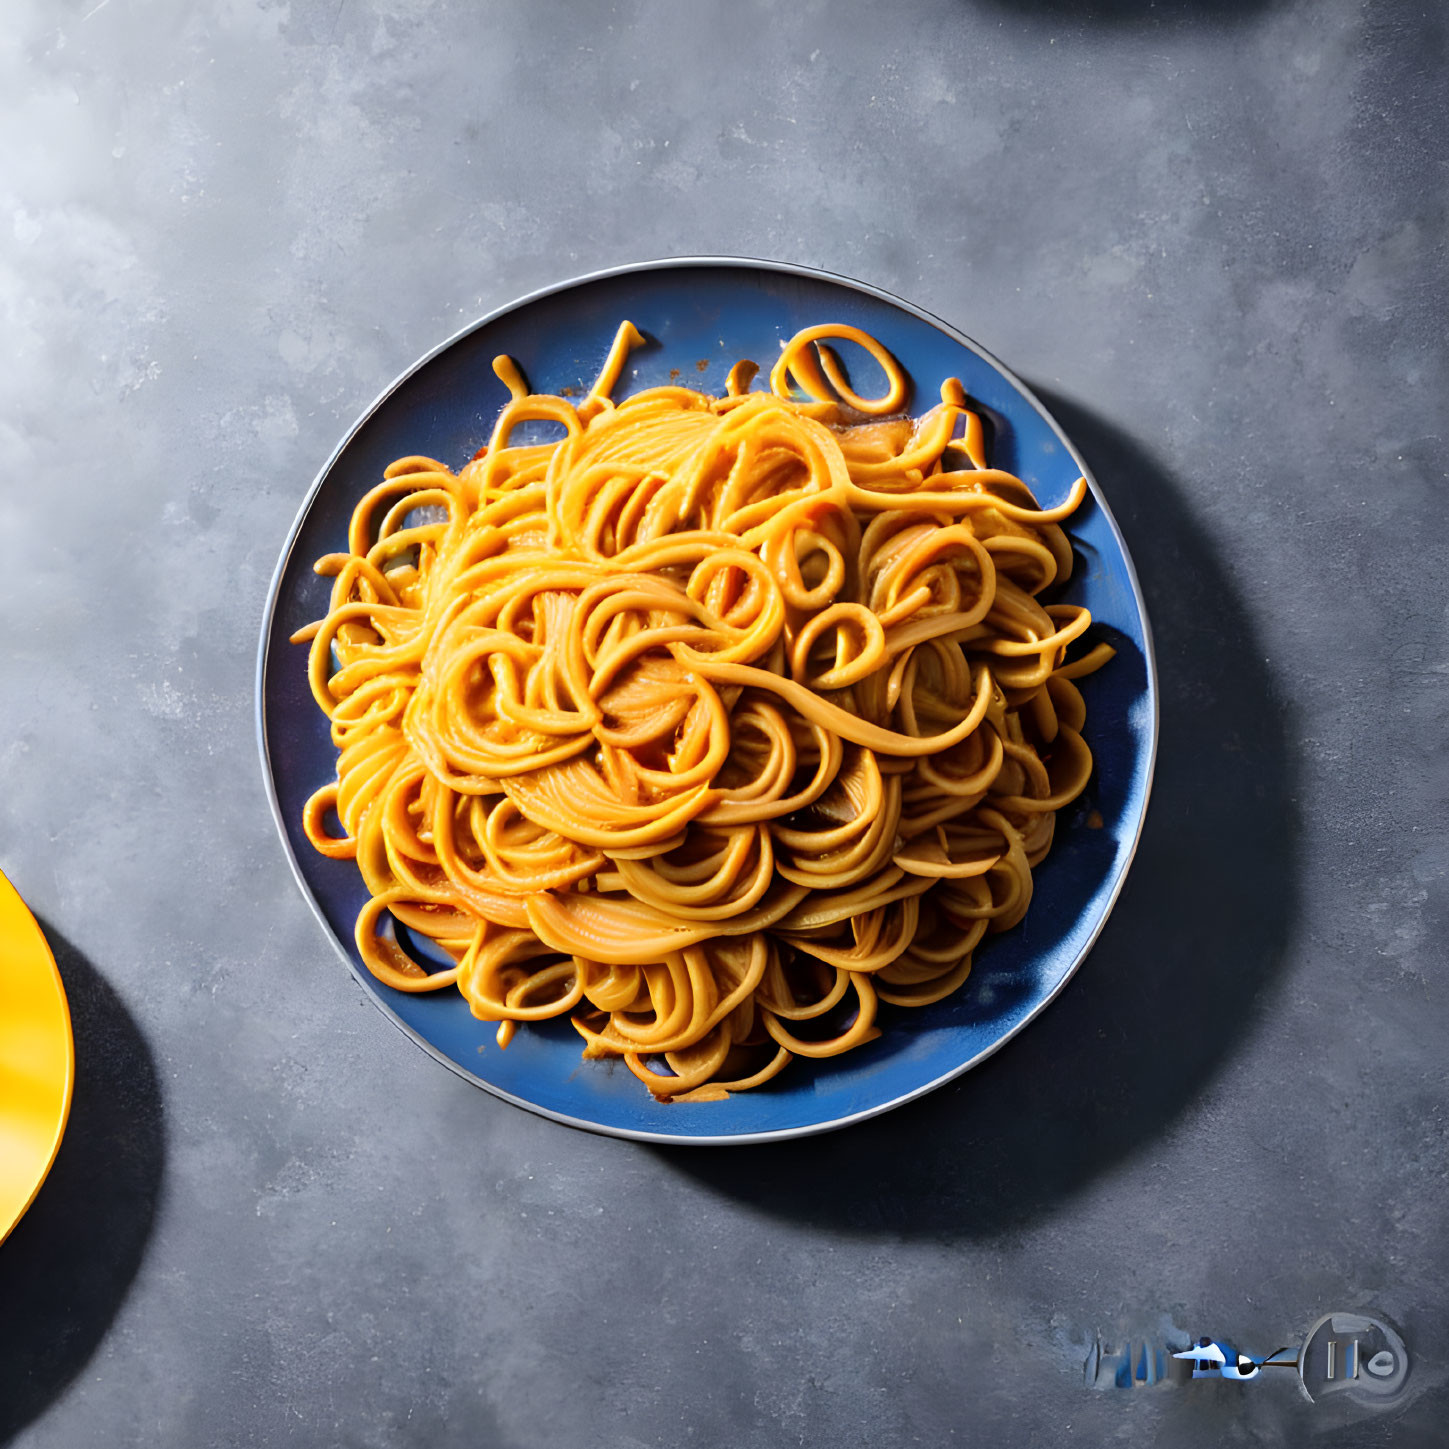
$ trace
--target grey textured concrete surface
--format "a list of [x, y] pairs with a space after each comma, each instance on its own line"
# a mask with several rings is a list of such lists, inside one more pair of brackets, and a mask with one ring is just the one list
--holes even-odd
[[[0, 36], [0, 691], [0, 862], [49, 929], [71, 991], [81, 1056], [74, 1119], [52, 1179], [0, 1255], [0, 1440], [33, 1449], [144, 1445], [549, 1446], [1440, 1444], [1449, 1378], [1449, 992], [1449, 536], [1446, 6], [1438, 3], [903, 0], [899, 3], [446, 4], [415, 0], [7, 0]], [[349, 979], [294, 886], [267, 812], [251, 725], [253, 658], [270, 570], [307, 483], [353, 418], [393, 375], [465, 321], [539, 285], [617, 262], [690, 252], [773, 256], [861, 276], [952, 320], [1040, 387], [1097, 470], [1139, 562], [1159, 638], [1164, 724], [1158, 790], [1134, 877], [1086, 968], [1023, 1038], [948, 1090], [870, 1125], [793, 1147], [690, 1154], [595, 1138], [512, 1110], [443, 1070], [391, 1028]], [[1091, 1392], [1082, 1381], [1089, 1346], [1187, 1330], [1267, 1353], [1335, 1308], [1387, 1314], [1415, 1357], [1407, 1401], [1378, 1415], [1306, 1403], [1286, 1381]]]

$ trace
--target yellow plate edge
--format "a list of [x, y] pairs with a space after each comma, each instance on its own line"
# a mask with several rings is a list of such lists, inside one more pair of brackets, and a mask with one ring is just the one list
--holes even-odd
[[37, 954], [49, 967], [59, 1004], [65, 1047], [65, 1076], [62, 1102], [48, 1154], [29, 1195], [8, 1223], [0, 1216], [0, 1245], [4, 1242], [34, 1202], [54, 1163], [67, 1125], [72, 1102], [75, 1072], [74, 1038], [68, 1000], [60, 974], [47, 938], [17, 890], [0, 870], [0, 897], [10, 896], [22, 917], [28, 921], [39, 949]]

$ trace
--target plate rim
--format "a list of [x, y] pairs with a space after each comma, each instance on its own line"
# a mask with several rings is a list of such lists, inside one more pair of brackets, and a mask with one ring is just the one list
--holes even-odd
[[[743, 1146], [791, 1140], [840, 1130], [918, 1100], [972, 1070], [1020, 1034], [1057, 999], [1088, 957], [1125, 888], [1142, 836], [1151, 799], [1160, 737], [1160, 688], [1151, 623], [1135, 565], [1113, 512], [1074, 442], [1034, 392], [1013, 370], [959, 329], [920, 306], [872, 284], [839, 273], [800, 264], [742, 256], [668, 256], [602, 268], [530, 291], [478, 317], [423, 354], [395, 377], [360, 414], [323, 463], [298, 508], [268, 586], [255, 671], [255, 727], [265, 789], [274, 824], [293, 875], [324, 934], [371, 1001], [390, 1023], [447, 1069], [500, 1100], [566, 1126], [605, 1136], [666, 1146]], [[1143, 650], [1150, 715], [1141, 807], [1118, 877], [1096, 923], [1058, 982], [1019, 1022], [978, 1053], [944, 1073], [889, 1100], [824, 1121], [749, 1133], [692, 1135], [619, 1127], [560, 1112], [517, 1096], [475, 1075], [429, 1042], [374, 993], [327, 920], [293, 850], [278, 799], [267, 734], [266, 699], [268, 647], [283, 580], [309, 512], [331, 470], [361, 430], [404, 383], [461, 340], [502, 317], [560, 293], [613, 278], [681, 268], [737, 268], [797, 276], [852, 289], [925, 321], [996, 369], [1046, 423], [1080, 471], [1120, 553], [1143, 630]]]
[[76, 1063], [73, 1026], [67, 993], [52, 949], [43, 929], [18, 889], [4, 872], [0, 870], [0, 896], [17, 909], [22, 925], [28, 922], [30, 943], [36, 947], [30, 965], [43, 962], [56, 993], [64, 1047], [64, 1077], [61, 1103], [55, 1119], [53, 1135], [43, 1166], [39, 1169], [28, 1195], [8, 1223], [0, 1213], [0, 1245], [13, 1232], [34, 1204], [58, 1157], [73, 1104]]

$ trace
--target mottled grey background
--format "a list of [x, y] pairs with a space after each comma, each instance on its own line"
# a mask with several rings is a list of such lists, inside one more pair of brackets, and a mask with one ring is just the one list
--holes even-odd
[[[1446, 345], [1447, 8], [1441, 3], [906, 0], [901, 3], [426, 4], [426, 0], [6, 0], [0, 35], [0, 862], [50, 930], [74, 1003], [80, 1060], [74, 1119], [51, 1181], [0, 1255], [0, 1440], [35, 1449], [171, 1445], [499, 1446], [1221, 1444], [1434, 1445], [1449, 1378], [1445, 944], [1449, 931]], [[272, 832], [252, 734], [252, 663], [270, 570], [308, 481], [356, 414], [400, 369], [473, 316], [566, 275], [660, 254], [761, 255], [829, 267], [894, 290], [959, 325], [1041, 388], [1094, 465], [1137, 555], [1159, 637], [1164, 723], [1157, 795], [1134, 877], [1086, 969], [1028, 1034], [949, 1090], [861, 1129], [793, 1147], [689, 1154], [594, 1138], [509, 1109], [435, 1065], [366, 1004], [303, 903]], [[1220, 1333], [1261, 1354], [1296, 1337], [1324, 1310], [1384, 1311], [1417, 1355], [1409, 1404], [1375, 1419], [1302, 1403], [1288, 1382], [1091, 1393], [1080, 1368], [1094, 1336]]]

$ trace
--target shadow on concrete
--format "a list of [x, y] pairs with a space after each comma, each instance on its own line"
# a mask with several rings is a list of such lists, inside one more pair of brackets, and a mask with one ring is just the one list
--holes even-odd
[[7, 1443], [57, 1399], [86, 1365], [115, 1317], [138, 1270], [154, 1220], [164, 1165], [163, 1107], [158, 1077], [149, 1047], [116, 993], [83, 955], [52, 927], [41, 921], [68, 994], [76, 1051], [76, 1081], [69, 1123], [53, 1168], [31, 1208], [0, 1248], [0, 1444]]
[[1236, 585], [1164, 470], [1130, 438], [1074, 404], [1045, 393], [1042, 398], [1083, 454], [1113, 507], [1140, 573], [1155, 636], [1161, 688], [1161, 737], [1153, 797], [1142, 842], [1126, 888], [1091, 955], [1060, 998], [1015, 1041], [949, 1087], [897, 1111], [836, 1134], [791, 1143], [718, 1150], [654, 1148], [676, 1169], [765, 1212], [857, 1233], [954, 1238], [1008, 1234], [1054, 1206], [1163, 1132], [1225, 1065], [1269, 1003], [1297, 905], [1295, 771], [1285, 713]]
[[1081, 4], [1073, 0], [973, 0], [972, 8], [999, 10], [1015, 18], [1024, 17], [1054, 22], [1070, 29], [1113, 26], [1124, 28], [1179, 27], [1185, 26], [1224, 27], [1245, 21], [1255, 15], [1273, 8], [1277, 0], [1081, 0]]

